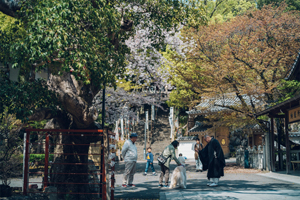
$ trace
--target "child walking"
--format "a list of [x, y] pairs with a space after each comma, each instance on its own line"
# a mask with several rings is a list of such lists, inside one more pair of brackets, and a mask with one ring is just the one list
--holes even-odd
[[152, 151], [151, 147], [148, 147], [147, 149], [148, 153], [146, 154], [147, 162], [145, 171], [144, 176], [146, 176], [148, 171], [149, 166], [151, 166], [152, 172], [153, 172], [153, 176], [156, 176], [157, 175], [154, 168], [153, 163], [153, 154], [150, 152]]

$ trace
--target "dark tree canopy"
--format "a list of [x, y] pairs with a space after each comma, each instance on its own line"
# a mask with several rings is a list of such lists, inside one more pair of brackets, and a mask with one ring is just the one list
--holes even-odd
[[258, 0], [257, 3], [258, 8], [262, 8], [264, 5], [273, 4], [276, 6], [281, 6], [279, 5], [283, 2], [287, 3], [288, 7], [286, 8], [289, 10], [300, 10], [300, 1], [298, 0]]
[[20, 0], [0, 0], [0, 11], [10, 16], [15, 16], [15, 12], [20, 9]]

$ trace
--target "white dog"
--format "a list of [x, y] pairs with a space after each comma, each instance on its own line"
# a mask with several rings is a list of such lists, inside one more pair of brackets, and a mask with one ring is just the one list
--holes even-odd
[[181, 156], [179, 156], [178, 160], [180, 161], [182, 165], [181, 166], [177, 166], [174, 170], [172, 174], [170, 186], [170, 188], [175, 188], [177, 184], [178, 185], [182, 188], [186, 188], [186, 179], [187, 181], [186, 174], [186, 170], [184, 166], [185, 164], [185, 159], [180, 159]]

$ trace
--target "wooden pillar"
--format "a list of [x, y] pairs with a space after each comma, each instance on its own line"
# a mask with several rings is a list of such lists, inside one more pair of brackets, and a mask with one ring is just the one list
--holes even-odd
[[254, 136], [252, 128], [250, 128], [250, 130], [252, 141], [252, 149], [254, 146]]
[[278, 153], [278, 161], [279, 165], [278, 166], [279, 170], [282, 170], [282, 165], [283, 163], [281, 150], [280, 145], [281, 137], [281, 133], [282, 129], [281, 128], [281, 124], [282, 120], [280, 119], [276, 119], [278, 120], [277, 123], [277, 137]]
[[216, 135], [217, 129], [216, 127], [214, 130], [214, 138], [217, 139]]
[[270, 142], [271, 143], [270, 146], [270, 150], [271, 166], [271, 171], [275, 172], [275, 153], [274, 138], [275, 138], [274, 131], [274, 119], [275, 118], [271, 117], [271, 127]]
[[269, 126], [268, 131], [265, 138], [265, 156], [266, 154], [265, 159], [266, 169], [267, 171], [271, 171], [270, 166], [271, 159], [270, 158], [270, 136], [271, 132], [270, 127], [270, 123], [268, 124]]
[[188, 115], [188, 120], [187, 131], [194, 127], [195, 124], [194, 119], [195, 118], [194, 115]]
[[285, 137], [286, 143], [286, 173], [289, 174], [290, 172], [290, 150], [289, 135], [288, 129], [289, 117], [288, 112], [285, 112], [285, 135], [286, 139]]

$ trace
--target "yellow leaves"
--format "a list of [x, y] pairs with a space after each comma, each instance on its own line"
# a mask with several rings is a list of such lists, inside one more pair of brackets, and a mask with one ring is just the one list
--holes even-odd
[[[228, 22], [208, 25], [203, 27], [198, 31], [191, 29], [186, 29], [182, 31], [183, 39], [197, 42], [195, 48], [190, 52], [186, 54], [185, 60], [176, 61], [177, 56], [169, 52], [167, 58], [176, 69], [171, 73], [178, 75], [171, 82], [176, 85], [181, 82], [180, 87], [192, 87], [197, 92], [199, 96], [211, 96], [229, 93], [236, 93], [252, 95], [271, 94], [278, 85], [292, 65], [300, 48], [300, 36], [299, 32], [300, 24], [300, 19], [295, 18], [292, 14], [275, 14], [284, 8], [277, 9], [270, 7], [268, 9], [252, 11], [252, 18], [247, 15], [239, 16]], [[249, 120], [247, 116], [252, 115], [256, 109], [260, 109], [260, 105], [255, 105], [253, 109], [250, 107], [239, 107], [241, 114], [243, 120]], [[231, 115], [226, 117], [234, 119], [238, 115]], [[267, 99], [267, 95], [263, 96]]]
[[116, 83], [117, 87], [121, 87], [122, 88], [126, 91], [130, 91], [134, 89], [138, 89], [142, 87], [143, 86], [138, 85], [134, 85], [131, 81], [127, 81], [124, 79], [120, 80], [118, 80], [117, 85]]

